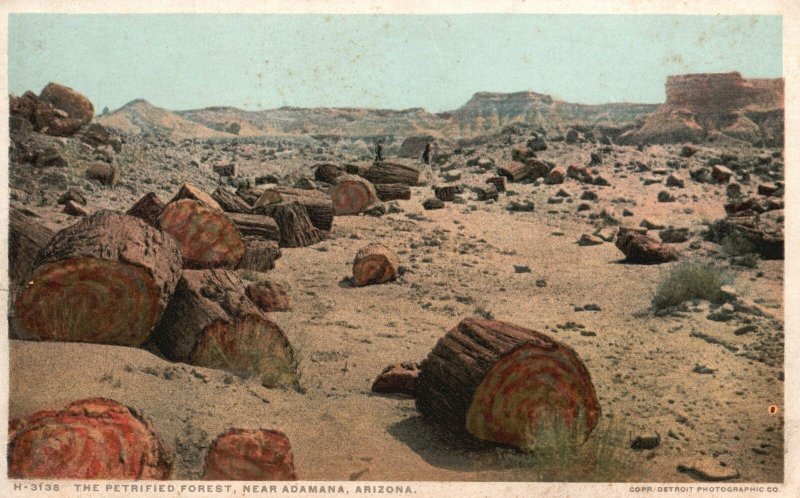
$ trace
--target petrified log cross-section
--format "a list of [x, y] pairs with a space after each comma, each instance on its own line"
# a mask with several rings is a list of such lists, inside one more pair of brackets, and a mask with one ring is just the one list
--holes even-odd
[[9, 476], [13, 478], [56, 479], [92, 479], [159, 480], [169, 478], [172, 462], [163, 445], [146, 420], [134, 410], [108, 399], [100, 398], [92, 398], [73, 402], [61, 411], [44, 411], [35, 413], [21, 420], [12, 421], [10, 425], [8, 454]]
[[15, 316], [27, 335], [42, 340], [76, 341], [138, 346], [146, 340], [160, 317], [177, 282], [182, 262], [178, 246], [173, 238], [135, 218], [106, 211], [101, 211], [57, 233], [40, 254], [30, 280], [17, 299]]
[[263, 314], [247, 296], [245, 286], [236, 273], [228, 270], [215, 269], [211, 270], [184, 270], [179, 282], [160, 323], [154, 332], [154, 340], [169, 359], [206, 367], [222, 369], [246, 376], [257, 375], [266, 387], [291, 385], [297, 380], [296, 361], [288, 340], [280, 328]]
[[353, 281], [356, 286], [363, 286], [373, 284], [380, 284], [395, 279], [398, 275], [400, 264], [398, 257], [394, 252], [382, 244], [372, 243], [359, 250], [354, 259], [353, 268]]
[[158, 219], [164, 209], [165, 205], [154, 191], [146, 194], [135, 203], [126, 213], [127, 215], [142, 219], [150, 225], [156, 227], [157, 227]]
[[158, 222], [160, 228], [172, 236], [178, 241], [184, 261], [185, 267], [197, 269], [222, 267], [235, 268], [244, 253], [244, 245], [239, 231], [234, 224], [221, 210], [211, 209], [192, 199], [183, 198], [167, 205], [160, 216]]
[[356, 215], [366, 211], [380, 204], [380, 201], [375, 187], [370, 181], [354, 175], [344, 174], [337, 177], [337, 184], [331, 188], [330, 194], [333, 202], [333, 207], [335, 215]]
[[462, 428], [479, 439], [530, 449], [535, 446], [538, 431], [550, 429], [553, 424], [561, 424], [582, 438], [586, 438], [598, 422], [600, 409], [588, 370], [572, 349], [541, 333], [499, 321], [469, 318], [463, 320], [440, 340], [421, 365], [417, 389], [417, 407], [421, 413], [452, 427]]

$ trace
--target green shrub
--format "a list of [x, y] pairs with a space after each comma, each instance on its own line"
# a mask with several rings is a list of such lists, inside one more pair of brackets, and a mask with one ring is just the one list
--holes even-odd
[[659, 285], [652, 302], [653, 308], [659, 310], [678, 305], [690, 299], [703, 299], [715, 303], [721, 303], [724, 299], [720, 287], [731, 282], [730, 276], [722, 269], [713, 265], [687, 262], [675, 266]]

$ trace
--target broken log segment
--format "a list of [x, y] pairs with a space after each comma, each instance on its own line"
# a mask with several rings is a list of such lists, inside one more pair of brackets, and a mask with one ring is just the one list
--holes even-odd
[[243, 282], [235, 272], [221, 269], [208, 270], [184, 270], [162, 319], [152, 336], [161, 351], [171, 360], [184, 362], [194, 365], [225, 370], [245, 377], [258, 376], [266, 387], [293, 385], [297, 379], [295, 356], [288, 340], [280, 328], [263, 314], [248, 297]]
[[443, 185], [434, 187], [434, 191], [435, 197], [445, 202], [451, 202], [455, 200], [457, 194], [461, 193], [461, 185]]
[[189, 183], [184, 183], [176, 194], [168, 203], [169, 204], [184, 199], [190, 199], [195, 201], [207, 208], [219, 211], [223, 211], [223, 210], [219, 203], [210, 195], [201, 189]]
[[411, 197], [411, 190], [409, 186], [401, 183], [392, 183], [388, 184], [374, 184], [379, 199], [384, 202], [394, 200], [409, 200]]
[[267, 240], [280, 241], [280, 231], [277, 223], [272, 217], [262, 214], [228, 213], [228, 217], [234, 224], [242, 235]]
[[30, 281], [30, 277], [35, 265], [38, 255], [54, 236], [55, 232], [44, 225], [40, 219], [27, 215], [15, 208], [11, 208], [9, 214], [9, 240], [8, 253], [9, 275], [9, 302], [13, 303], [18, 293]]
[[337, 184], [332, 187], [330, 193], [333, 204], [334, 214], [338, 216], [343, 215], [356, 215], [372, 209], [381, 203], [374, 185], [369, 181], [358, 176], [346, 174], [338, 177]]
[[150, 225], [154, 227], [157, 227], [159, 217], [164, 209], [165, 205], [154, 191], [146, 194], [135, 203], [126, 213], [126, 214], [143, 220]]
[[289, 440], [281, 431], [261, 429], [256, 430], [230, 429], [215, 438], [206, 456], [203, 480], [229, 481], [234, 480], [257, 481], [284, 481], [297, 479], [294, 466], [292, 449]]
[[260, 208], [266, 214], [274, 219], [279, 230], [281, 247], [306, 247], [317, 243], [323, 240], [320, 230], [313, 225], [304, 206], [295, 201], [286, 203], [274, 204]]
[[494, 200], [498, 199], [499, 194], [496, 188], [493, 184], [487, 184], [483, 185], [478, 185], [473, 187], [473, 191], [476, 193], [477, 199], [481, 201]]
[[278, 312], [291, 310], [287, 289], [286, 285], [270, 280], [263, 280], [258, 282], [252, 283], [247, 286], [247, 294], [258, 308], [265, 312]]
[[539, 431], [551, 429], [553, 424], [570, 429], [581, 439], [587, 438], [599, 420], [600, 408], [588, 370], [571, 348], [541, 333], [500, 321], [466, 318], [442, 337], [421, 365], [417, 388], [417, 407], [422, 414], [445, 425], [467, 432], [478, 439], [530, 449], [534, 448]]
[[263, 187], [242, 186], [236, 189], [236, 195], [240, 197], [245, 200], [248, 204], [253, 205], [257, 201], [264, 189]]
[[222, 187], [219, 187], [210, 195], [220, 206], [226, 213], [244, 213], [249, 214], [253, 212], [253, 207], [241, 197], [233, 193]]
[[344, 169], [332, 163], [322, 163], [315, 165], [314, 174], [315, 180], [331, 184], [336, 183], [336, 179], [342, 174], [345, 173]]
[[186, 268], [200, 269], [224, 267], [235, 268], [244, 253], [244, 245], [239, 231], [231, 220], [220, 210], [210, 209], [191, 199], [181, 199], [167, 205], [160, 216], [158, 222], [159, 227], [178, 241]]
[[419, 180], [421, 172], [418, 168], [408, 165], [386, 162], [380, 162], [373, 164], [362, 173], [359, 174], [374, 184], [378, 184], [399, 183], [411, 186], [419, 185]]
[[498, 175], [506, 178], [510, 182], [519, 182], [529, 177], [532, 172], [532, 168], [527, 164], [520, 162], [512, 161], [497, 169]]
[[310, 189], [303, 189], [287, 187], [276, 187], [266, 189], [261, 195], [254, 205], [255, 212], [266, 212], [265, 206], [269, 206], [280, 203], [296, 202], [304, 207], [313, 225], [320, 230], [330, 231], [332, 227], [334, 215], [333, 203], [331, 197], [327, 194], [318, 190]]
[[222, 177], [232, 177], [236, 176], [237, 167], [235, 163], [229, 163], [227, 164], [217, 164], [212, 166], [213, 172]]
[[15, 316], [27, 336], [41, 340], [73, 341], [138, 346], [145, 342], [164, 310], [178, 279], [182, 261], [178, 245], [173, 238], [136, 218], [107, 211], [101, 211], [58, 232], [41, 252], [30, 280], [17, 299]]
[[95, 479], [118, 480], [161, 480], [170, 478], [172, 461], [164, 446], [146, 419], [134, 410], [109, 399], [101, 398], [90, 398], [73, 402], [61, 411], [41, 411], [10, 423], [8, 453], [9, 477], [20, 479]]
[[86, 176], [88, 179], [97, 181], [105, 185], [114, 187], [118, 183], [120, 174], [119, 167], [115, 164], [100, 162], [102, 163], [95, 163], [88, 167], [86, 171]]
[[373, 284], [381, 284], [395, 279], [398, 275], [400, 264], [398, 256], [391, 250], [382, 244], [372, 243], [359, 250], [354, 259], [353, 266], [353, 281], [356, 286], [363, 286]]
[[485, 183], [494, 185], [498, 192], [505, 192], [506, 190], [505, 178], [501, 176], [493, 176], [486, 178]]

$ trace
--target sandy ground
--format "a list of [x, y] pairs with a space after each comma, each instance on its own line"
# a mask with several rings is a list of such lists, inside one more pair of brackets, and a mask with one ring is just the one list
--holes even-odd
[[[650, 162], [658, 168], [677, 156], [678, 147], [614, 147], [597, 169], [613, 184], [609, 187], [589, 187], [601, 197], [588, 213], [575, 212], [583, 186], [571, 179], [562, 185], [508, 185], [514, 193], [490, 204], [473, 200], [426, 212], [420, 202], [432, 194], [428, 186], [414, 187], [411, 201], [397, 201], [402, 212], [380, 217], [337, 217], [329, 239], [312, 247], [286, 250], [269, 277], [289, 284], [293, 310], [271, 315], [286, 332], [298, 354], [304, 392], [268, 390], [253, 380], [238, 379], [220, 371], [170, 363], [144, 350], [98, 345], [10, 341], [10, 418], [20, 417], [45, 408], [59, 408], [78, 398], [103, 395], [142, 410], [176, 458], [174, 478], [191, 479], [201, 476], [203, 456], [215, 435], [231, 427], [272, 428], [286, 432], [292, 444], [299, 477], [311, 480], [545, 480], [555, 478], [512, 450], [475, 445], [420, 417], [411, 399], [373, 395], [369, 386], [386, 364], [422, 360], [441, 336], [465, 317], [482, 314], [551, 334], [575, 349], [590, 370], [603, 413], [602, 427], [613, 455], [611, 475], [591, 463], [575, 470], [572, 480], [607, 480], [610, 476], [633, 481], [691, 481], [676, 466], [702, 460], [740, 471], [740, 481], [778, 482], [783, 480], [783, 261], [760, 261], [757, 269], [731, 268], [738, 294], [760, 304], [767, 318], [739, 312], [728, 322], [708, 320], [709, 305], [700, 301], [668, 316], [655, 316], [649, 307], [658, 283], [675, 263], [650, 266], [621, 264], [622, 253], [610, 243], [583, 248], [575, 243], [582, 234], [595, 231], [588, 214], [608, 208], [627, 225], [637, 225], [645, 216], [693, 230], [691, 242], [678, 244], [683, 258], [727, 264], [717, 245], [700, 240], [701, 222], [723, 218], [724, 186], [697, 184], [687, 178], [687, 189], [674, 189], [678, 203], [655, 202], [662, 185], [643, 186], [641, 179], [655, 175], [626, 166], [632, 161]], [[347, 284], [354, 253], [369, 242], [381, 242], [397, 251], [407, 271], [399, 280], [385, 285], [353, 288]], [[91, 207], [128, 208], [149, 186], [133, 182], [131, 189], [99, 190], [92, 196]], [[539, 156], [563, 164], [585, 164], [596, 146], [555, 144]], [[210, 190], [214, 182], [202, 166], [196, 175], [155, 165], [129, 172], [128, 178], [168, 174], [191, 180]], [[653, 451], [630, 450], [630, 438], [659, 432], [663, 442]], [[272, 170], [306, 171], [315, 161], [298, 156], [269, 164]], [[28, 205], [56, 225], [72, 222], [50, 205]], [[535, 203], [533, 213], [507, 212], [508, 201], [527, 199]], [[499, 161], [508, 156], [508, 145], [477, 151]], [[546, 203], [561, 188], [574, 196], [562, 205]], [[699, 156], [685, 162], [690, 167], [719, 152], [706, 148]], [[747, 323], [757, 324], [757, 332], [736, 336], [732, 331]], [[265, 170], [254, 161], [241, 168], [244, 176]], [[175, 186], [156, 177], [160, 189], [174, 192]], [[577, 311], [588, 304], [595, 304], [600, 311]], [[704, 374], [693, 371], [698, 364], [714, 371]], [[744, 148], [737, 153], [758, 155], [762, 151]], [[635, 212], [632, 217], [621, 217], [623, 207]], [[516, 273], [515, 266], [527, 266], [531, 272]], [[461, 181], [471, 181], [467, 167]]]

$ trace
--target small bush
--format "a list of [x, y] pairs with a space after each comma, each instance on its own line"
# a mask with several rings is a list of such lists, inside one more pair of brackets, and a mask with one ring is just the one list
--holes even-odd
[[703, 299], [715, 303], [721, 303], [724, 299], [720, 287], [730, 283], [731, 279], [724, 270], [712, 265], [689, 262], [676, 265], [660, 284], [652, 301], [654, 309], [659, 310], [678, 305], [690, 299]]
[[720, 243], [721, 247], [724, 252], [730, 256], [740, 256], [752, 254], [756, 254], [757, 250], [753, 242], [739, 232], [734, 231], [721, 239]]

